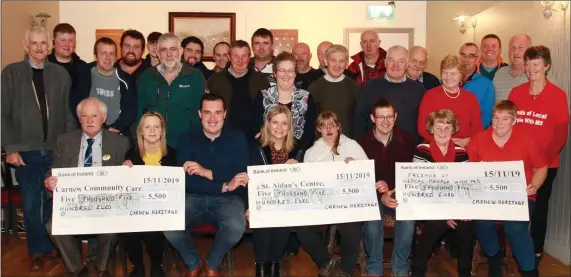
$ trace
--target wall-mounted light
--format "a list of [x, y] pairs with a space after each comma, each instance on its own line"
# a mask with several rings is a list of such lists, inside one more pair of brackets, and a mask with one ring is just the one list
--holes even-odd
[[453, 19], [456, 20], [460, 28], [460, 31], [463, 35], [466, 31], [466, 21], [468, 17], [464, 15], [461, 15]]
[[[569, 1], [540, 1], [541, 4], [543, 8], [543, 13], [544, 17], [548, 19], [552, 16], [554, 11], [560, 11], [565, 12], [566, 10], [569, 6]], [[559, 2], [559, 9], [555, 9], [555, 2]]]
[[29, 23], [31, 28], [32, 27], [38, 26], [40, 27], [44, 27], [44, 29], [47, 25], [47, 19], [51, 17], [49, 14], [45, 13], [40, 13], [34, 16], [30, 16]]

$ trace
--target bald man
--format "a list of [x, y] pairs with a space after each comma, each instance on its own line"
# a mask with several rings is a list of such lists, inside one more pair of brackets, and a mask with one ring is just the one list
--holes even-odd
[[440, 80], [434, 75], [428, 72], [424, 71], [427, 65], [427, 59], [428, 55], [427, 51], [424, 47], [420, 46], [415, 46], [410, 49], [409, 54], [409, 65], [407, 69], [407, 77], [418, 82], [424, 86], [427, 91], [431, 89], [440, 85]]
[[528, 81], [525, 71], [524, 53], [532, 44], [532, 40], [527, 34], [517, 34], [512, 36], [509, 42], [509, 52], [510, 66], [501, 67], [496, 73], [493, 82], [496, 91], [495, 98], [495, 104], [502, 100], [506, 100], [513, 88], [522, 84]]
[[318, 45], [317, 50], [318, 60], [320, 65], [319, 68], [323, 71], [324, 75], [326, 72], [325, 67], [326, 69], [325, 60], [325, 50], [334, 44], [328, 41], [323, 41]]
[[360, 43], [362, 51], [351, 57], [353, 61], [349, 66], [347, 71], [349, 76], [356, 80], [362, 88], [366, 82], [379, 77], [383, 77], [386, 71], [385, 64], [386, 55], [387, 55], [386, 51], [380, 47], [380, 40], [377, 32], [372, 30], [366, 30], [361, 35], [361, 39]]
[[295, 80], [295, 86], [302, 89], [307, 90], [309, 86], [312, 82], [316, 80], [324, 74], [322, 70], [314, 69], [309, 65], [312, 57], [309, 46], [304, 43], [298, 43], [293, 46], [292, 53], [294, 54], [296, 61], [296, 70], [297, 74]]

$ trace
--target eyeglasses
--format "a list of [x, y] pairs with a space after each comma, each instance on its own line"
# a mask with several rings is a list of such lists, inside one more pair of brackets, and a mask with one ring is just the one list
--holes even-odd
[[332, 128], [330, 129], [337, 127], [338, 125], [334, 123], [329, 123], [331, 124], [319, 124], [318, 127], [322, 129], [328, 129]]
[[394, 120], [395, 119], [394, 115], [386, 116], [382, 116], [374, 115], [375, 119], [382, 121], [386, 120], [389, 121], [389, 122]]
[[277, 68], [277, 72], [282, 75], [295, 75], [295, 69], [291, 69], [286, 71], [285, 69], [281, 68], [279, 68], [278, 70]]
[[479, 55], [472, 54], [468, 54], [468, 55], [464, 53], [460, 53], [460, 56], [464, 58], [473, 59], [477, 58], [478, 56]]

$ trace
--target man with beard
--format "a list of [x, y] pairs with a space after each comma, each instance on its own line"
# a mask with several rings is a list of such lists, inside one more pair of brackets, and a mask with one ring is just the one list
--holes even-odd
[[138, 109], [137, 118], [140, 118], [146, 112], [154, 111], [159, 113], [165, 118], [166, 124], [167, 144], [177, 150], [177, 143], [179, 136], [190, 128], [201, 125], [198, 116], [198, 112], [201, 98], [205, 91], [205, 80], [200, 72], [186, 63], [181, 62], [180, 58], [183, 50], [180, 46], [180, 40], [173, 34], [165, 33], [158, 39], [158, 49], [160, 64], [145, 71], [139, 78], [137, 82], [138, 102]]
[[380, 47], [381, 42], [378, 33], [373, 30], [366, 30], [361, 35], [361, 39], [360, 43], [362, 51], [351, 57], [353, 61], [349, 66], [347, 70], [350, 74], [345, 74], [356, 80], [362, 88], [366, 82], [384, 75], [386, 71], [385, 65], [386, 51]]
[[462, 64], [461, 71], [463, 78], [461, 82], [462, 87], [475, 95], [478, 100], [480, 107], [482, 123], [484, 128], [485, 129], [491, 125], [492, 119], [492, 110], [495, 103], [495, 89], [492, 82], [483, 75], [477, 72], [477, 66], [476, 62], [478, 57], [478, 48], [476, 44], [472, 43], [466, 43], [460, 48], [459, 55]]
[[148, 66], [155, 66], [159, 64], [160, 62], [158, 57], [157, 46], [158, 39], [162, 34], [159, 32], [153, 32], [148, 35], [147, 40], [147, 45], [148, 53], [144, 61], [142, 62], [145, 63], [147, 67]]
[[142, 62], [142, 57], [145, 47], [145, 37], [139, 31], [130, 29], [123, 33], [120, 41], [121, 47], [121, 58], [116, 62], [115, 66], [121, 72], [127, 73], [130, 77], [130, 82], [136, 82], [141, 74], [151, 65]]
[[203, 64], [202, 59], [204, 51], [204, 45], [202, 41], [198, 38], [194, 36], [190, 36], [182, 40], [181, 46], [183, 49], [183, 62], [185, 62], [196, 69], [201, 72], [205, 80], [208, 80], [214, 73], [214, 71], [210, 70]]
[[214, 46], [213, 50], [215, 67], [212, 69], [215, 73], [221, 71], [227, 67], [228, 65], [229, 58], [230, 44], [224, 41], [220, 42], [219, 42]]
[[69, 93], [71, 86], [71, 78], [62, 66], [49, 62], [46, 58], [50, 46], [49, 35], [46, 29], [42, 27], [32, 27], [26, 31], [23, 45], [26, 53], [24, 60], [7, 65], [1, 73], [1, 139], [2, 147], [6, 152], [6, 162], [15, 167], [15, 177], [18, 183], [23, 203], [22, 207], [24, 216], [27, 250], [30, 257], [29, 271], [42, 271], [47, 258], [51, 255], [54, 249], [44, 225], [50, 216], [51, 212], [51, 204], [47, 199], [47, 194], [43, 187], [42, 182], [51, 165], [53, 148], [59, 135], [76, 128], [76, 123], [70, 110], [69, 99]]
[[[74, 88], [77, 82], [77, 71], [79, 67], [86, 64], [74, 51], [76, 44], [76, 31], [73, 26], [67, 23], [60, 23], [54, 27], [53, 36], [54, 48], [52, 52], [47, 58], [50, 62], [63, 66], [70, 75], [72, 82], [72, 89]], [[73, 111], [76, 106], [70, 107]]]
[[273, 61], [275, 57], [273, 55], [273, 34], [268, 29], [260, 28], [254, 32], [252, 36], [251, 41], [254, 57], [250, 58], [249, 68], [261, 73], [266, 77], [269, 83], [273, 86], [276, 84], [275, 76], [273, 74]]
[[293, 48], [292, 51], [296, 59], [296, 70], [297, 72], [295, 80], [295, 86], [304, 90], [308, 89], [309, 85], [320, 77], [324, 75], [323, 71], [310, 67], [310, 63], [312, 56], [310, 49], [308, 45], [304, 43], [296, 43]]
[[71, 105], [76, 106], [83, 100], [93, 96], [105, 103], [107, 107], [107, 120], [103, 123], [104, 128], [107, 127], [108, 131], [119, 133], [130, 138], [130, 127], [135, 120], [137, 107], [133, 84], [127, 82], [128, 75], [114, 67], [114, 60], [116, 56], [117, 47], [114, 41], [107, 37], [104, 37], [97, 40], [94, 46], [94, 55], [95, 61], [80, 68], [78, 76], [78, 82], [71, 101]]

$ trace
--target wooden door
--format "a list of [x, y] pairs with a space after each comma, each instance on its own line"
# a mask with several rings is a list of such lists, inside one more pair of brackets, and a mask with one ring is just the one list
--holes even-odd
[[112, 39], [116, 44], [117, 48], [116, 58], [119, 59], [121, 56], [121, 51], [120, 40], [122, 35], [124, 31], [124, 29], [96, 29], [96, 34], [95, 32], [96, 40], [102, 37], [108, 37]]

